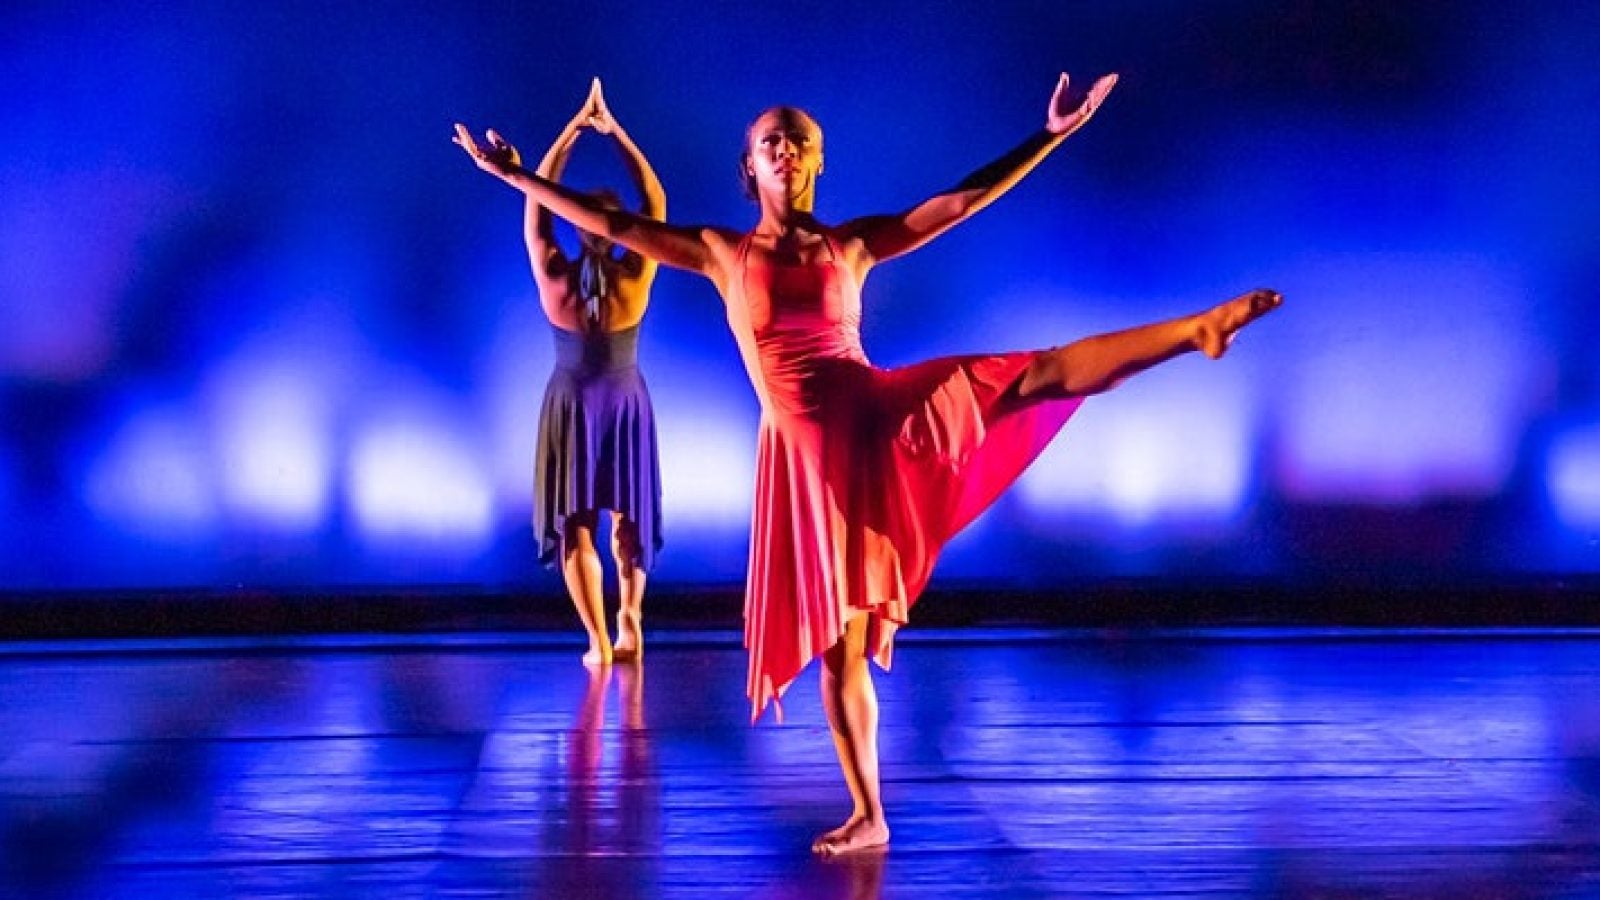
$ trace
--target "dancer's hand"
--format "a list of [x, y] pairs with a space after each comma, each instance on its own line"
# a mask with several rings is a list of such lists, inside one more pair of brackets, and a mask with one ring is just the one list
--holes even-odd
[[1046, 130], [1054, 134], [1064, 135], [1072, 133], [1083, 126], [1093, 116], [1117, 82], [1119, 76], [1113, 73], [1102, 77], [1095, 82], [1084, 99], [1074, 106], [1069, 99], [1069, 76], [1062, 72], [1047, 109]]
[[463, 148], [481, 170], [504, 180], [521, 171], [521, 159], [517, 150], [492, 129], [485, 131], [485, 143], [480, 145], [464, 125], [457, 123], [452, 141]]
[[597, 76], [593, 80], [588, 100], [586, 124], [599, 134], [610, 135], [614, 133], [618, 126], [605, 101], [600, 80]]

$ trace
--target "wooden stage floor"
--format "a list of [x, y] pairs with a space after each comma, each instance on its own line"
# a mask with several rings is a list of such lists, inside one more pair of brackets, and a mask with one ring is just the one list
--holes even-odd
[[824, 862], [808, 854], [810, 835], [839, 821], [848, 806], [809, 670], [785, 701], [786, 723], [749, 726], [743, 693], [744, 655], [733, 632], [655, 634], [643, 666], [586, 672], [571, 634], [515, 633], [421, 636], [0, 643], [0, 897], [924, 897], [929, 896], [1600, 897], [1600, 633], [1576, 631], [1208, 631], [1169, 633], [909, 630], [890, 675], [880, 675], [885, 791], [895, 838], [888, 852]]

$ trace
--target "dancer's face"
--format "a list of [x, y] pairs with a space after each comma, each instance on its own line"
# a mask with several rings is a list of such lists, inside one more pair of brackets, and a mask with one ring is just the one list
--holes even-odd
[[746, 151], [746, 175], [754, 181], [758, 193], [782, 197], [790, 201], [814, 197], [816, 177], [823, 169], [822, 134], [816, 123], [803, 111], [787, 107], [778, 107], [765, 112], [750, 126]]

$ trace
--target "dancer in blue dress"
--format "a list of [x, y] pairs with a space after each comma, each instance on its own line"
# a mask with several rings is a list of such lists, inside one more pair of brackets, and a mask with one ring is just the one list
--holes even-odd
[[[647, 577], [661, 544], [660, 482], [655, 425], [649, 394], [636, 360], [637, 339], [658, 264], [634, 252], [614, 254], [612, 241], [580, 229], [578, 257], [568, 259], [555, 240], [551, 213], [530, 198], [525, 207], [525, 238], [538, 293], [555, 341], [556, 361], [541, 408], [535, 478], [534, 526], [542, 563], [560, 566], [568, 590], [589, 638], [584, 664], [597, 665], [639, 658], [642, 652], [642, 604]], [[581, 109], [552, 144], [536, 170], [541, 177], [557, 181], [577, 139], [586, 128], [615, 139], [641, 198], [640, 215], [659, 221], [665, 214], [665, 193], [644, 155], [610, 114], [597, 78]], [[605, 620], [601, 560], [595, 538], [602, 510], [612, 515], [611, 544], [620, 590], [616, 641], [610, 638]], [[608, 190], [591, 194], [608, 208], [621, 209], [620, 198]]]

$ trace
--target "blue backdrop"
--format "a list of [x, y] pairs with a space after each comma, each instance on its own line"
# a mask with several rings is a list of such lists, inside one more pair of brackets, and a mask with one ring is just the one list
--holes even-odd
[[[220, 4], [179, 0], [119, 14], [90, 4], [10, 3], [0, 19], [0, 584], [13, 590], [254, 585], [458, 584], [555, 588], [534, 563], [528, 518], [535, 414], [552, 353], [520, 244], [521, 198], [475, 170], [449, 139], [452, 122], [497, 127], [535, 159], [600, 75], [612, 107], [662, 175], [674, 221], [751, 223], [733, 172], [744, 126], [762, 107], [783, 102], [811, 109], [827, 133], [819, 213], [828, 220], [900, 208], [952, 183], [1038, 127], [1057, 72], [1124, 75], [1103, 113], [1007, 198], [932, 246], [877, 271], [866, 287], [867, 351], [885, 365], [951, 352], [1040, 346], [1196, 309], [1259, 284], [1282, 289], [1290, 305], [1243, 337], [1223, 363], [1185, 358], [1089, 402], [1021, 483], [949, 550], [936, 579], [999, 579], [1023, 586], [1110, 573], [1305, 576], [1355, 571], [1479, 576], [1600, 571], [1600, 73], [1600, 9], [1590, 4], [1394, 3], [1363, 0], [1004, 4], [902, 2], [485, 4]], [[659, 276], [641, 350], [662, 428], [668, 545], [658, 575], [669, 582], [732, 581], [742, 576], [757, 410], [710, 284], [670, 270]], [[568, 179], [583, 186], [626, 183], [616, 153], [592, 135], [580, 143]]]

